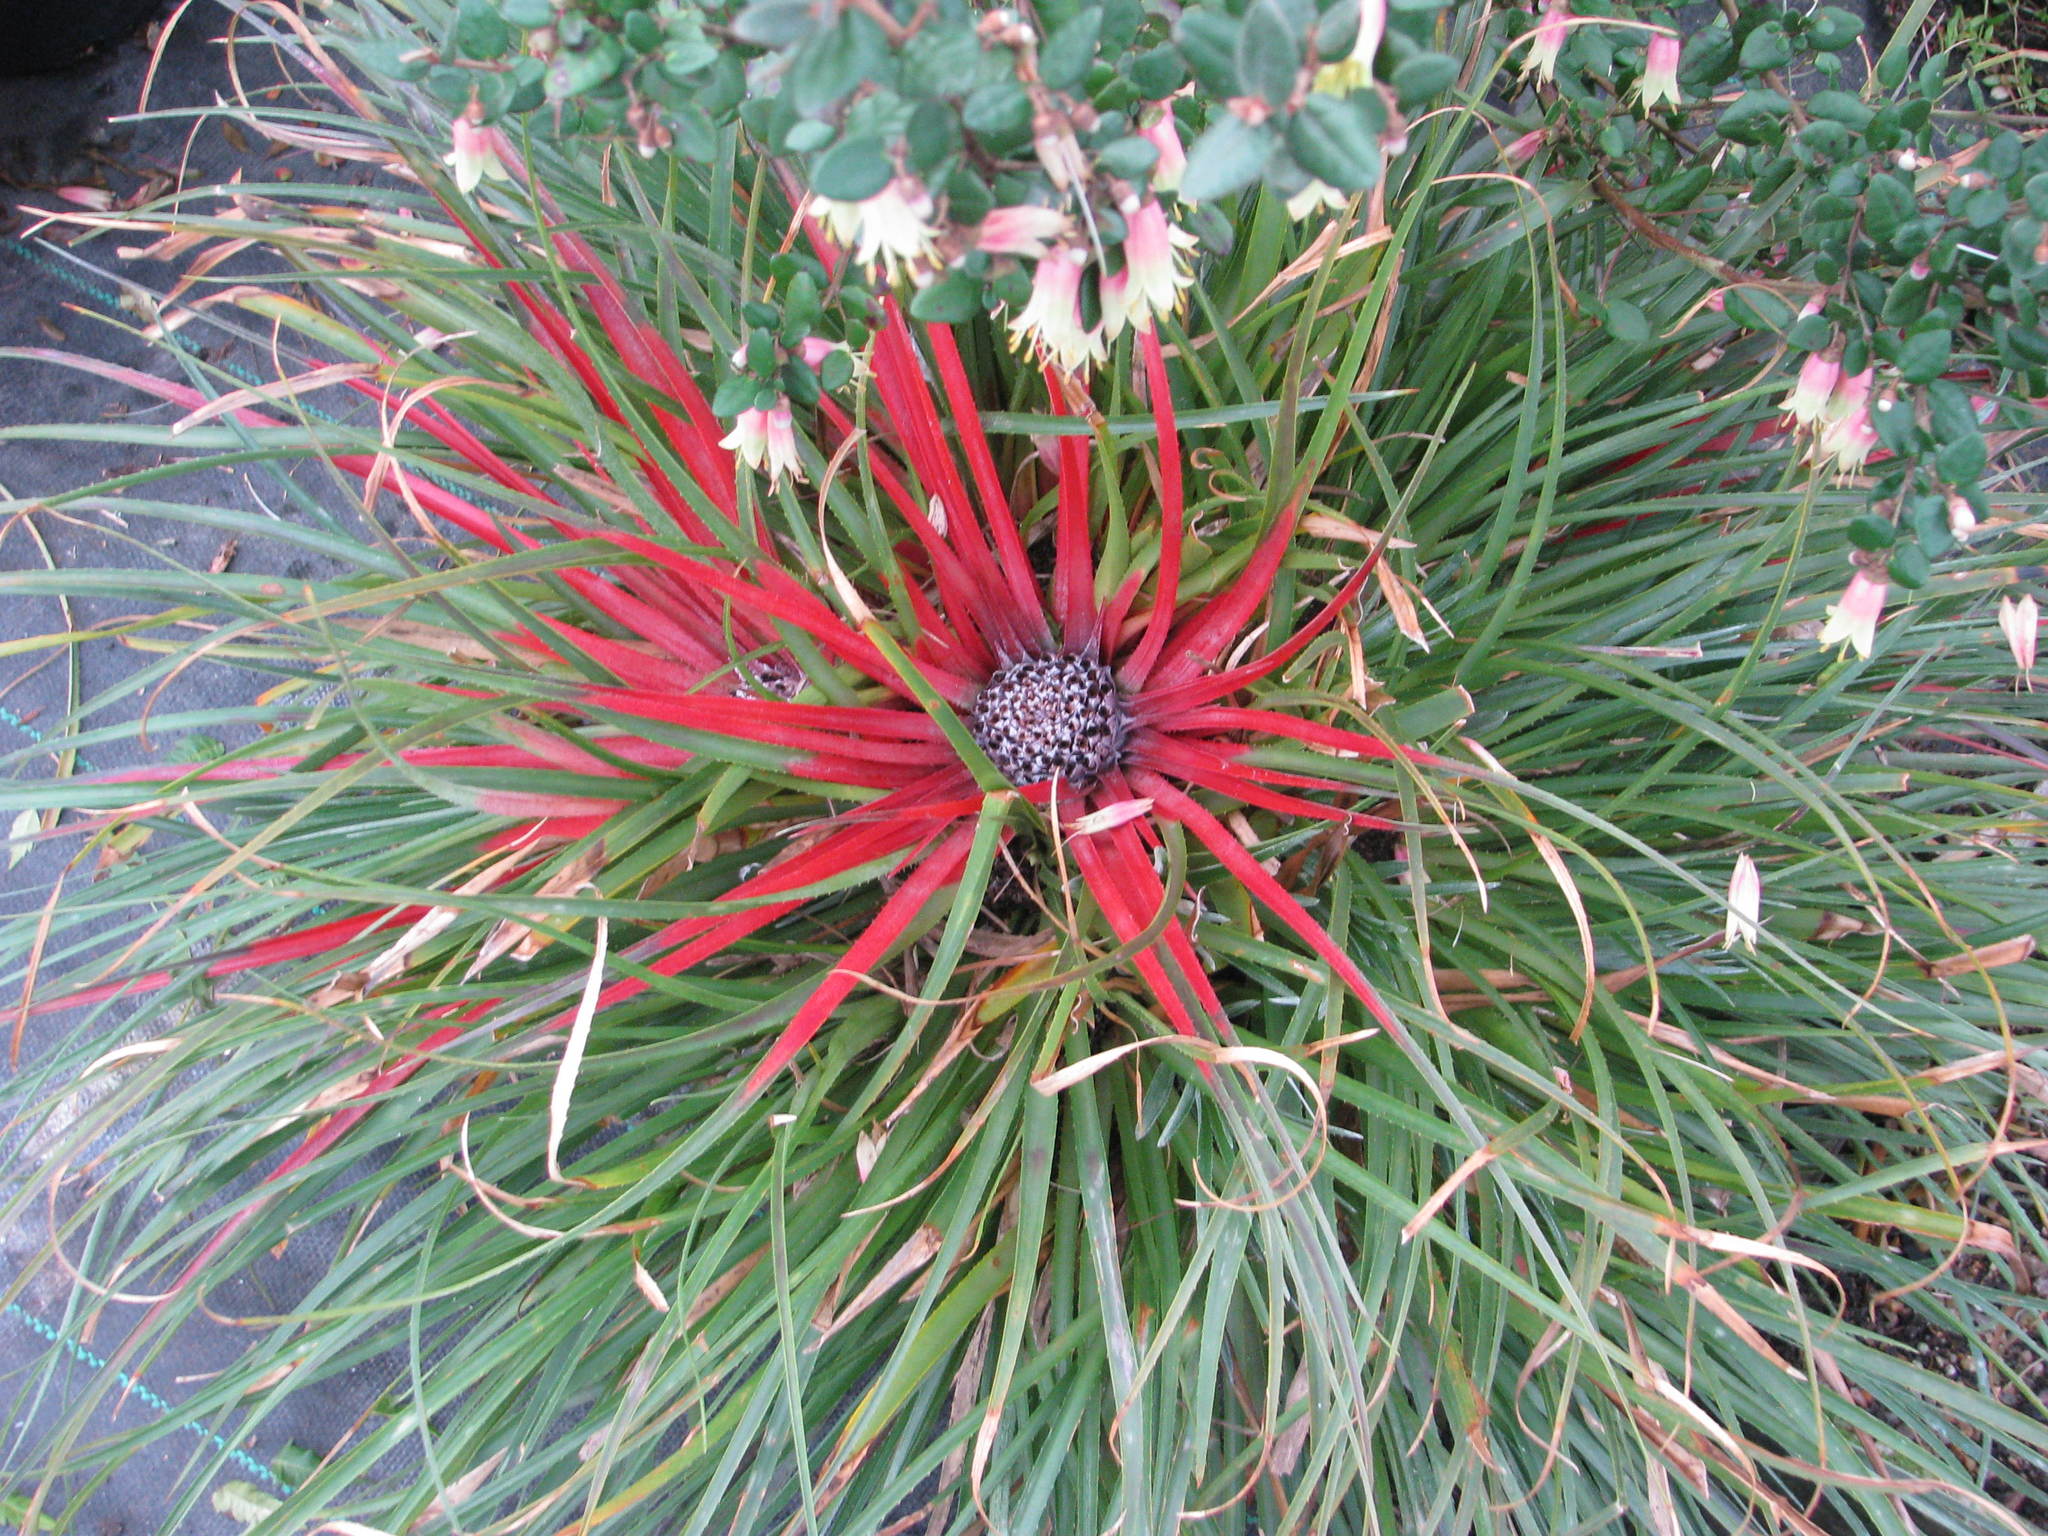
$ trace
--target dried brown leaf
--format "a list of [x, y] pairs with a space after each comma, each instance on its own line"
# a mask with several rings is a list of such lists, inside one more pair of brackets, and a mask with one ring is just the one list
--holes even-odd
[[1931, 979], [1942, 979], [2022, 963], [2034, 955], [2036, 942], [2032, 934], [2022, 934], [1993, 944], [1965, 950], [1958, 954], [1931, 961], [1919, 960], [1915, 962], [1924, 975]]

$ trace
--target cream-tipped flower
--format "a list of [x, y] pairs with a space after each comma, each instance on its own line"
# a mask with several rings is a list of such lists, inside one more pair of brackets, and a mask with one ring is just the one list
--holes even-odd
[[1675, 107], [1683, 104], [1677, 76], [1682, 44], [1675, 34], [1661, 32], [1652, 35], [1647, 45], [1644, 70], [1638, 82], [1637, 92], [1640, 105], [1646, 110], [1653, 110], [1662, 103]]
[[1884, 580], [1859, 566], [1839, 602], [1827, 608], [1827, 618], [1818, 639], [1822, 647], [1848, 642], [1865, 660], [1872, 654], [1877, 626], [1882, 614], [1887, 588]]
[[1374, 80], [1373, 65], [1385, 35], [1388, 6], [1387, 0], [1360, 0], [1358, 29], [1352, 50], [1344, 59], [1322, 67], [1315, 76], [1314, 89], [1329, 94], [1345, 94]]
[[854, 261], [872, 275], [879, 269], [892, 283], [931, 265], [936, 231], [930, 221], [934, 204], [924, 185], [912, 177], [896, 177], [879, 193], [854, 203], [813, 196], [813, 211], [825, 220], [837, 243], [854, 246]]
[[977, 227], [973, 239], [974, 248], [992, 254], [1017, 256], [1035, 261], [1043, 258], [1052, 244], [1066, 236], [1071, 228], [1071, 218], [1061, 210], [1037, 205], [1024, 204], [994, 208]]
[[1738, 856], [1727, 890], [1727, 914], [1721, 947], [1731, 949], [1739, 943], [1754, 954], [1760, 933], [1761, 880], [1757, 865], [1748, 853]]
[[1338, 189], [1319, 179], [1311, 179], [1303, 189], [1287, 199], [1285, 209], [1290, 218], [1299, 221], [1327, 208], [1340, 210], [1347, 206], [1348, 196]]
[[720, 446], [733, 450], [752, 468], [766, 471], [772, 485], [785, 476], [801, 478], [801, 468], [797, 453], [790, 409], [786, 400], [780, 400], [770, 409], [750, 408], [741, 412], [731, 432], [720, 441]]
[[817, 336], [805, 336], [798, 345], [798, 352], [804, 364], [815, 371], [822, 365], [825, 359], [835, 352], [850, 351], [846, 343]]
[[1841, 374], [1840, 354], [1831, 350], [1810, 353], [1802, 364], [1795, 387], [1779, 405], [1802, 429], [1813, 430], [1824, 420]]
[[1869, 398], [1874, 370], [1867, 368], [1840, 381], [1829, 402], [1812, 454], [1815, 463], [1832, 460], [1838, 477], [1845, 478], [1860, 472], [1879, 440], [1871, 419]]
[[443, 160], [453, 170], [457, 188], [465, 195], [472, 193], [485, 179], [510, 181], [512, 177], [500, 155], [505, 143], [500, 129], [482, 124], [480, 106], [472, 101], [470, 108], [456, 118], [452, 127], [452, 150]]
[[1979, 523], [1974, 510], [1967, 499], [1959, 493], [1950, 492], [1946, 500], [1947, 524], [1951, 536], [1959, 542], [1968, 542]]
[[1081, 320], [1080, 283], [1087, 260], [1086, 252], [1074, 246], [1064, 246], [1053, 249], [1035, 268], [1031, 297], [1009, 326], [1014, 346], [1029, 347], [1069, 373], [1077, 373], [1107, 357], [1104, 326], [1085, 327]]
[[2001, 598], [1998, 610], [1998, 623], [2011, 651], [2020, 674], [2031, 689], [2031, 674], [2036, 658], [2040, 620], [2038, 602], [2030, 593], [2015, 600], [2009, 595]]
[[1159, 154], [1151, 173], [1150, 182], [1154, 192], [1171, 192], [1178, 189], [1186, 166], [1186, 154], [1180, 139], [1177, 123], [1170, 102], [1157, 103], [1157, 118], [1138, 129], [1139, 135], [1154, 145]]
[[806, 336], [799, 345], [798, 354], [803, 362], [815, 372], [821, 371], [826, 359], [836, 353], [847, 354], [851, 367], [850, 377], [858, 378], [864, 375], [867, 366], [861, 353], [854, 351], [845, 341], [833, 341], [817, 336]]
[[1554, 79], [1556, 65], [1568, 32], [1572, 14], [1566, 0], [1544, 0], [1522, 70], [1524, 74], [1534, 73], [1540, 80], [1547, 82]]
[[1184, 252], [1197, 244], [1196, 240], [1169, 220], [1157, 200], [1149, 200], [1126, 213], [1127, 233], [1121, 248], [1126, 263], [1118, 281], [1103, 285], [1105, 335], [1112, 340], [1127, 324], [1140, 334], [1150, 330], [1156, 317], [1177, 311], [1183, 291], [1193, 283]]

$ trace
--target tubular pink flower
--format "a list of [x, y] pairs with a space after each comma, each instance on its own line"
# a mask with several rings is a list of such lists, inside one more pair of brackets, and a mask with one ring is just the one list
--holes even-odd
[[2008, 595], [2001, 598], [1998, 610], [1998, 623], [2021, 675], [2031, 689], [2031, 673], [2036, 659], [2040, 621], [2038, 601], [2029, 593], [2016, 600]]
[[731, 432], [718, 445], [733, 450], [753, 469], [767, 471], [772, 485], [785, 476], [801, 478], [801, 467], [796, 448], [791, 413], [786, 400], [780, 400], [770, 409], [750, 408], [741, 412]]
[[1195, 244], [1194, 238], [1170, 222], [1156, 200], [1149, 200], [1127, 214], [1127, 234], [1122, 246], [1125, 264], [1121, 282], [1104, 289], [1105, 336], [1112, 339], [1128, 324], [1138, 332], [1149, 331], [1156, 317], [1177, 311], [1183, 290], [1192, 283], [1183, 252]]
[[1298, 221], [1325, 209], [1341, 210], [1347, 205], [1348, 196], [1336, 188], [1318, 179], [1311, 179], [1307, 186], [1286, 200], [1285, 208], [1290, 218]]
[[1388, 9], [1387, 0], [1361, 0], [1359, 30], [1349, 57], [1370, 72], [1385, 35]]
[[872, 275], [879, 270], [893, 283], [927, 268], [933, 259], [935, 230], [929, 220], [934, 206], [928, 190], [914, 178], [900, 175], [880, 192], [856, 203], [813, 196], [813, 210], [823, 218], [839, 244], [853, 246], [855, 262]]
[[1838, 477], [1844, 478], [1859, 472], [1878, 442], [1870, 414], [1869, 399], [1874, 370], [1867, 368], [1857, 374], [1841, 379], [1829, 401], [1810, 457], [1816, 465], [1832, 459]]
[[471, 108], [456, 118], [452, 128], [452, 150], [443, 160], [453, 170], [458, 190], [466, 195], [474, 192], [483, 180], [512, 180], [500, 153], [504, 143], [500, 130], [483, 125], [479, 119], [480, 108], [473, 102]]
[[1846, 641], [1866, 660], [1871, 655], [1877, 626], [1882, 614], [1887, 588], [1884, 580], [1859, 566], [1839, 602], [1828, 607], [1828, 616], [1819, 637], [1819, 643], [1824, 646], [1836, 645]]
[[1727, 913], [1722, 943], [1722, 948], [1731, 949], [1740, 943], [1754, 954], [1760, 933], [1761, 881], [1758, 869], [1750, 854], [1739, 855], [1729, 883], [1727, 898]]
[[1809, 354], [1802, 365], [1794, 388], [1779, 406], [1801, 429], [1814, 430], [1824, 419], [1841, 373], [1840, 355], [1831, 349]]
[[1523, 74], [1534, 73], [1541, 80], [1547, 82], [1554, 79], [1556, 63], [1567, 35], [1572, 15], [1567, 0], [1543, 0], [1543, 5], [1522, 70]]
[[1547, 142], [1547, 130], [1539, 129], [1524, 133], [1508, 144], [1502, 151], [1503, 159], [1513, 166], [1528, 162]]
[[992, 210], [976, 229], [973, 242], [975, 248], [993, 254], [1017, 256], [1035, 261], [1042, 259], [1052, 243], [1065, 237], [1071, 229], [1071, 219], [1059, 209], [1027, 204], [1001, 207]]
[[1660, 32], [1653, 35], [1647, 44], [1645, 66], [1637, 87], [1640, 104], [1646, 110], [1653, 110], [1662, 103], [1676, 107], [1683, 104], [1677, 77], [1677, 70], [1681, 53], [1681, 40], [1674, 34]]
[[1387, 0], [1360, 0], [1358, 29], [1352, 49], [1345, 59], [1318, 69], [1314, 82], [1315, 90], [1331, 94], [1345, 94], [1374, 80], [1373, 65], [1385, 35], [1388, 7]]
[[1158, 114], [1153, 121], [1139, 128], [1138, 133], [1158, 149], [1158, 157], [1151, 174], [1151, 186], [1155, 192], [1173, 192], [1179, 187], [1186, 165], [1186, 155], [1179, 136], [1177, 124], [1170, 102], [1155, 103]]
[[1969, 540], [1978, 524], [1976, 514], [1967, 499], [1960, 494], [1951, 492], [1946, 499], [1947, 523], [1951, 536], [1960, 542]]
[[1104, 326], [1083, 327], [1080, 309], [1080, 282], [1088, 256], [1078, 247], [1064, 246], [1052, 250], [1035, 268], [1031, 297], [1009, 326], [1014, 347], [1028, 346], [1067, 372], [1079, 372], [1106, 357]]

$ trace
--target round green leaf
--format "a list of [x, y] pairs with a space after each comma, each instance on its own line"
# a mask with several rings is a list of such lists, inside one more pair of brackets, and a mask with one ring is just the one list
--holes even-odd
[[922, 174], [935, 170], [959, 145], [960, 137], [951, 108], [939, 102], [925, 100], [914, 109], [904, 131], [908, 163], [911, 169]]
[[838, 201], [857, 202], [876, 195], [888, 185], [894, 174], [884, 141], [875, 135], [845, 140], [826, 151], [813, 162], [811, 179], [814, 190], [821, 195]]
[[1695, 164], [1655, 181], [1644, 191], [1643, 206], [1649, 212], [1669, 212], [1693, 206], [1697, 198], [1712, 182], [1714, 171], [1712, 164]]
[[1776, 141], [1782, 131], [1782, 120], [1790, 110], [1790, 102], [1774, 89], [1757, 89], [1744, 92], [1723, 113], [1717, 125], [1720, 134], [1734, 143], [1757, 144]]
[[1144, 137], [1133, 135], [1116, 139], [1096, 153], [1096, 164], [1106, 173], [1128, 180], [1136, 180], [1146, 175], [1158, 161], [1158, 147]]
[[1858, 132], [1868, 125], [1875, 115], [1875, 110], [1851, 92], [1830, 89], [1816, 92], [1808, 99], [1807, 110], [1812, 117], [1837, 123]]
[[821, 119], [805, 118], [794, 122], [783, 136], [782, 143], [785, 150], [794, 153], [808, 153], [822, 148], [832, 142], [836, 134], [830, 123]]
[[960, 223], [973, 224], [986, 217], [994, 205], [994, 199], [985, 181], [975, 171], [962, 167], [957, 167], [946, 179], [945, 188], [951, 217]]
[[1914, 456], [1924, 448], [1924, 441], [1915, 421], [1913, 409], [1905, 402], [1889, 398], [1879, 398], [1870, 405], [1870, 418], [1880, 443], [1891, 453], [1902, 458]]
[[1907, 498], [1905, 520], [1919, 546], [1931, 558], [1946, 554], [1956, 544], [1949, 527], [1946, 497], [1923, 491]]
[[1892, 548], [1896, 540], [1896, 532], [1893, 525], [1888, 519], [1870, 514], [1864, 514], [1853, 519], [1848, 526], [1848, 536], [1854, 545], [1867, 551], [1882, 551]]
[[451, 35], [451, 50], [457, 56], [480, 61], [495, 60], [508, 51], [513, 43], [512, 31], [495, 7], [486, 0], [465, 0], [457, 13]]
[[2032, 175], [2025, 184], [2024, 195], [2030, 213], [2038, 219], [2048, 221], [2048, 172]]
[[1980, 434], [1980, 426], [1966, 391], [1960, 386], [1945, 380], [1936, 380], [1928, 386], [1925, 395], [1929, 410], [1931, 430], [1937, 442], [1944, 443], [1963, 438], [1974, 438]]
[[1898, 359], [1899, 374], [1908, 382], [1918, 384], [1930, 383], [1944, 372], [1949, 365], [1952, 349], [1951, 335], [1945, 328], [1909, 336], [1901, 346]]
[[930, 323], [963, 324], [978, 317], [983, 309], [981, 284], [958, 273], [950, 273], [915, 293], [909, 306], [912, 317]]
[[1408, 57], [1393, 69], [1390, 80], [1401, 106], [1406, 109], [1430, 100], [1455, 85], [1460, 72], [1459, 60], [1443, 53], [1425, 52]]
[[1972, 432], [1969, 436], [1955, 438], [1945, 444], [1937, 451], [1934, 462], [1936, 473], [1944, 482], [1954, 485], [1963, 485], [1974, 481], [1985, 469], [1988, 462], [1988, 449], [1980, 432]]
[[548, 72], [546, 94], [550, 99], [560, 101], [583, 96], [614, 79], [624, 61], [623, 49], [615, 37], [598, 32], [580, 52], [558, 54]]
[[1302, 69], [1302, 47], [1277, 0], [1256, 0], [1246, 13], [1238, 38], [1235, 63], [1243, 91], [1278, 109], [1293, 96]]
[[756, 381], [743, 375], [735, 375], [724, 380], [716, 390], [711, 404], [714, 415], [728, 418], [733, 417], [751, 406], [758, 386]]
[[1040, 81], [1051, 90], [1070, 90], [1082, 82], [1094, 60], [1102, 26], [1103, 10], [1099, 6], [1085, 8], [1057, 27], [1045, 41], [1037, 56]]
[[1304, 102], [1288, 127], [1287, 147], [1305, 171], [1343, 192], [1368, 191], [1381, 178], [1382, 162], [1377, 129], [1363, 102], [1364, 92], [1340, 97], [1314, 92]]
[[2042, 264], [2035, 255], [2042, 242], [2044, 229], [2043, 221], [2030, 217], [2021, 217], [2010, 220], [2005, 227], [2002, 243], [2002, 257], [2007, 267], [2015, 276], [2024, 277], [2031, 275]]
[[962, 121], [970, 132], [982, 137], [998, 137], [1028, 133], [1032, 119], [1032, 107], [1028, 95], [1014, 79], [986, 82], [969, 93], [962, 104]]
[[686, 103], [668, 113], [668, 124], [674, 137], [674, 150], [695, 162], [708, 165], [715, 157], [717, 150], [716, 134], [710, 119], [704, 111], [693, 103]]
[[1191, 145], [1180, 189], [1181, 198], [1195, 202], [1209, 202], [1248, 186], [1258, 178], [1272, 149], [1272, 138], [1263, 126], [1253, 127], [1226, 110]]
[[1826, 346], [1833, 340], [1835, 328], [1833, 324], [1823, 313], [1799, 316], [1785, 334], [1787, 345], [1799, 351], [1812, 352]]
[[1642, 346], [1652, 339], [1652, 327], [1648, 315], [1639, 305], [1625, 299], [1607, 300], [1604, 325], [1608, 333], [1625, 346]]
[[514, 113], [526, 113], [538, 108], [545, 100], [546, 64], [540, 59], [526, 54], [514, 60], [510, 72], [505, 77], [510, 87], [504, 110]]
[[637, 53], [652, 53], [663, 44], [665, 34], [660, 24], [650, 12], [643, 10], [628, 12], [621, 29], [621, 34], [626, 44]]
[[1916, 211], [1915, 195], [1902, 179], [1895, 175], [1886, 174], [1873, 177], [1864, 194], [1864, 222], [1866, 230], [1874, 239], [1889, 244], [1907, 220], [1913, 217]]
[[1724, 26], [1717, 25], [1695, 35], [1686, 42], [1682, 52], [1679, 73], [1681, 84], [1694, 95], [1704, 95], [1726, 78], [1736, 62], [1736, 44]]
[[1916, 542], [1898, 546], [1888, 562], [1890, 577], [1900, 586], [1913, 590], [1924, 587], [1931, 576], [1931, 563], [1920, 545]]
[[1789, 327], [1795, 314], [1786, 300], [1765, 289], [1745, 287], [1728, 289], [1724, 297], [1723, 311], [1726, 318], [1744, 329], [1782, 332]]
[[816, 29], [820, 21], [818, 0], [757, 0], [734, 17], [731, 27], [733, 35], [743, 42], [766, 48], [783, 48], [794, 44]]
[[1129, 61], [1126, 70], [1127, 76], [1142, 96], [1151, 100], [1165, 100], [1187, 82], [1188, 74], [1179, 56], [1173, 49], [1161, 46], [1144, 52]]
[[1783, 27], [1774, 20], [1754, 28], [1744, 40], [1739, 53], [1739, 64], [1744, 71], [1753, 73], [1777, 69], [1789, 62], [1792, 56], [1792, 47]]
[[1243, 94], [1237, 70], [1237, 46], [1241, 25], [1237, 19], [1217, 10], [1201, 8], [1184, 11], [1175, 25], [1174, 35], [1190, 68], [1199, 82], [1211, 95], [1220, 100]]
[[1816, 119], [1809, 122], [1799, 133], [1799, 142], [1818, 156], [1831, 160], [1847, 159], [1856, 147], [1856, 136], [1843, 124], [1825, 119]]
[[[2002, 131], [1992, 136], [1978, 167], [1995, 180], [2007, 181], [2020, 170], [2025, 146], [2017, 134], [2010, 131]], [[1927, 113], [1922, 113], [1920, 119], [1923, 123], [1931, 109], [1931, 103], [1923, 102], [1913, 104], [1927, 108]]]
[[778, 375], [783, 392], [795, 405], [807, 407], [816, 404], [821, 392], [818, 375], [801, 361], [792, 360], [783, 364]]
[[1864, 30], [1863, 17], [1837, 6], [1825, 6], [1809, 18], [1804, 39], [1814, 50], [1824, 53], [1834, 53], [1848, 47]]

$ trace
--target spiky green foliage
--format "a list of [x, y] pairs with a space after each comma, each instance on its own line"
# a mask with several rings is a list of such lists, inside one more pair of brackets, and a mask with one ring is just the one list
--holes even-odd
[[[608, 338], [588, 283], [537, 230], [542, 203], [333, 187], [253, 212], [288, 274], [242, 305], [302, 337], [306, 359], [360, 359], [415, 415], [263, 426], [225, 414], [182, 431], [183, 461], [290, 466], [333, 526], [283, 534], [355, 568], [302, 590], [188, 570], [7, 575], [0, 593], [109, 593], [172, 605], [144, 683], [186, 664], [198, 618], [208, 657], [250, 673], [250, 708], [151, 726], [270, 731], [245, 757], [311, 756], [304, 771], [246, 781], [168, 774], [141, 811], [135, 783], [18, 784], [5, 803], [64, 807], [78, 832], [147, 826], [147, 848], [7, 936], [54, 1000], [116, 941], [120, 975], [173, 974], [156, 1050], [90, 1074], [114, 1085], [53, 1138], [56, 1170], [111, 1133], [89, 1186], [65, 1185], [51, 1243], [99, 1288], [157, 1292], [207, 1248], [205, 1267], [146, 1313], [80, 1286], [66, 1311], [130, 1371], [278, 1243], [340, 1235], [320, 1283], [246, 1323], [249, 1351], [186, 1402], [229, 1438], [367, 1360], [385, 1374], [376, 1408], [268, 1520], [528, 1531], [1168, 1531], [1203, 1509], [1220, 1529], [1485, 1531], [2016, 1528], [1999, 1503], [2048, 1456], [2025, 1343], [1986, 1353], [1983, 1384], [1931, 1376], [1835, 1315], [1833, 1276], [1932, 1281], [1954, 1253], [2041, 1258], [2039, 1191], [2013, 1159], [2041, 1082], [2026, 1059], [2048, 991], [2022, 940], [2039, 920], [2042, 705], [2014, 689], [1985, 604], [2017, 556], [1992, 537], [1884, 628], [1869, 662], [1815, 646], [1854, 505], [1794, 465], [1742, 341], [1694, 305], [1706, 279], [1564, 200], [1540, 212], [1469, 114], [1425, 124], [1389, 189], [1383, 240], [1361, 219], [1307, 250], [1276, 206], [1256, 204], [1168, 344], [1189, 499], [1188, 597], [1224, 583], [1299, 487], [1304, 523], [1262, 606], [1275, 647], [1383, 534], [1387, 575], [1258, 693], [1261, 705], [1431, 750], [1447, 769], [1314, 757], [1401, 830], [1359, 845], [1317, 820], [1252, 806], [1243, 830], [1389, 1003], [1397, 1039], [1212, 851], [1165, 826], [1146, 929], [1131, 939], [1021, 808], [1000, 872], [993, 834], [974, 841], [980, 897], [935, 909], [761, 1096], [744, 1087], [759, 1054], [893, 895], [857, 866], [704, 968], [663, 976], [641, 948], [838, 805], [780, 754], [679, 730], [687, 763], [501, 777], [428, 751], [594, 734], [570, 705], [606, 665], [594, 652], [549, 662], [507, 641], [539, 614], [627, 638], [574, 573], [629, 568], [609, 530], [698, 556], [652, 488], [717, 509], [656, 416], [682, 402]], [[704, 184], [615, 166], [608, 204], [564, 165], [540, 176], [662, 335], [711, 380], [786, 218], [763, 176]], [[826, 604], [856, 590], [890, 638], [914, 611], [903, 515], [874, 484], [897, 456], [880, 426], [824, 492], [742, 483], [729, 560], [771, 544]], [[1150, 569], [1153, 432], [1128, 355], [1096, 380], [1090, 531], [1106, 562]], [[1062, 430], [1034, 378], [973, 332], [963, 346], [971, 391], [1033, 547], [1058, 543], [1032, 436]], [[1172, 1006], [1129, 962], [1183, 914], [1228, 1018], [1230, 1046], [1173, 1044]], [[540, 539], [509, 554], [456, 537], [429, 494], [384, 533], [349, 513], [374, 455]], [[52, 1509], [162, 1429], [100, 1426], [109, 1378], [36, 1454]], [[486, 885], [484, 841], [531, 825], [478, 800], [508, 790], [627, 804]], [[135, 1019], [102, 1007], [22, 1079], [22, 1101], [52, 1112]], [[235, 946], [396, 906], [413, 912], [322, 954], [203, 979]], [[1575, 320], [1570, 295], [1599, 286], [1648, 310], [1661, 339], [1629, 347]], [[594, 379], [543, 343], [480, 242], [569, 317]], [[1748, 853], [1764, 890], [1758, 953], [1722, 948], [1730, 872]], [[486, 476], [427, 429], [429, 399], [557, 502]], [[863, 680], [783, 627], [823, 701], [856, 704]], [[647, 986], [562, 1034], [597, 965]], [[150, 504], [154, 470], [59, 500], [58, 511]], [[470, 968], [505, 922], [552, 939], [532, 960]], [[378, 968], [424, 908], [451, 919]], [[475, 1013], [420, 1058], [437, 1010]], [[202, 1500], [225, 1455], [188, 1476], [181, 1511]], [[188, 208], [182, 229], [247, 236]], [[1729, 244], [1773, 237], [1763, 210]]]

